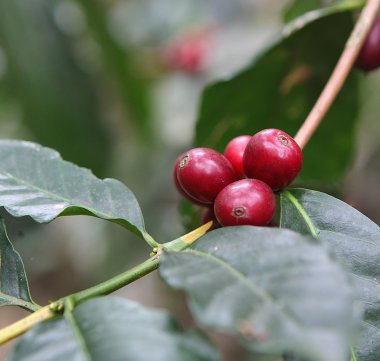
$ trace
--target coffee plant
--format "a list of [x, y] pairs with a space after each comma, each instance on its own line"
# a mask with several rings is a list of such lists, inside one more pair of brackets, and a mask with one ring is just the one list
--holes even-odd
[[[147, 260], [106, 281], [40, 306], [33, 301], [22, 259], [9, 240], [4, 219], [0, 223], [0, 306], [15, 306], [30, 311], [30, 315], [0, 330], [0, 344], [20, 336], [7, 361], [121, 360], [136, 361], [221, 361], [220, 353], [208, 338], [213, 331], [231, 334], [252, 356], [252, 360], [325, 361], [378, 361], [380, 357], [380, 227], [347, 203], [325, 193], [306, 188], [308, 184], [336, 182], [349, 167], [357, 111], [358, 78], [351, 66], [368, 71], [379, 65], [379, 20], [375, 20], [380, 4], [380, 0], [345, 1], [295, 17], [308, 9], [304, 1], [296, 1], [286, 15], [289, 22], [275, 40], [246, 67], [228, 79], [211, 84], [203, 92], [196, 128], [195, 148], [179, 156], [174, 164], [173, 183], [185, 199], [187, 216], [194, 217], [189, 209], [197, 207], [204, 213], [199, 227], [182, 236], [164, 243], [158, 243], [148, 231], [137, 198], [127, 186], [115, 179], [98, 179], [91, 171], [64, 160], [56, 150], [34, 143], [16, 140], [0, 140], [0, 205], [13, 217], [29, 216], [38, 223], [52, 222], [59, 217], [85, 215], [116, 223], [135, 234], [152, 248]], [[167, 311], [149, 309], [138, 303], [108, 295], [157, 269], [168, 286], [186, 293], [191, 313], [197, 325], [193, 330], [183, 330]], [[372, 34], [357, 58], [373, 23], [376, 34]]]

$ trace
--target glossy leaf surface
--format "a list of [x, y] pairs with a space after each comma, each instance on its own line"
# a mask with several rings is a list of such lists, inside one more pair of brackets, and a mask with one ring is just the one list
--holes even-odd
[[152, 137], [151, 114], [148, 82], [146, 81], [146, 77], [133, 59], [131, 50], [125, 47], [121, 47], [114, 39], [109, 30], [109, 10], [106, 5], [99, 2], [90, 2], [86, 0], [78, 0], [86, 15], [92, 33], [100, 46], [105, 64], [109, 73], [119, 85], [119, 92], [123, 100], [124, 105], [128, 108], [129, 113], [133, 115], [129, 121], [134, 121], [134, 124], [139, 132], [142, 139], [146, 141]]
[[5, 207], [8, 212], [17, 217], [24, 216], [30, 216], [39, 223], [48, 222], [61, 215], [90, 215], [116, 222], [141, 235], [146, 236], [141, 210], [133, 193], [122, 183], [113, 179], [107, 179], [101, 180], [95, 177], [88, 169], [82, 168], [63, 160], [56, 151], [33, 143], [9, 140], [0, 140], [0, 205]]
[[358, 361], [374, 361], [380, 359], [380, 268], [379, 264], [380, 254], [380, 228], [372, 221], [346, 203], [324, 193], [303, 189], [291, 189], [284, 192], [281, 197], [281, 227], [288, 228], [304, 234], [309, 234], [328, 243], [332, 251], [341, 263], [352, 272], [357, 289], [358, 296], [365, 311], [364, 319], [362, 323], [362, 331], [356, 351]]
[[36, 310], [35, 306], [30, 296], [28, 283], [23, 263], [19, 253], [15, 250], [8, 237], [6, 231], [4, 220], [0, 218], [0, 306], [6, 306], [10, 305], [15, 306], [19, 306], [31, 310]]
[[72, 314], [44, 322], [36, 326], [23, 336], [7, 361], [30, 361], [34, 360], [45, 361], [149, 361], [218, 361], [219, 357], [210, 345], [198, 333], [181, 333], [172, 318], [164, 311], [146, 309], [133, 302], [116, 298], [109, 297], [90, 300], [78, 306]]
[[279, 355], [285, 352], [294, 352], [310, 360], [329, 361], [346, 361], [348, 346], [348, 332], [353, 326], [352, 294], [347, 275], [329, 256], [325, 248], [310, 238], [291, 231], [259, 227], [241, 226], [243, 227], [227, 227], [210, 232], [200, 239], [192, 249], [182, 252], [164, 253], [161, 262], [161, 274], [167, 283], [174, 288], [184, 290], [190, 297], [190, 305], [196, 319], [201, 325], [239, 335], [248, 348], [256, 351]]
[[[337, 61], [353, 27], [352, 10], [358, 8], [361, 2], [344, 2], [337, 6], [308, 13], [286, 26], [278, 38], [252, 61], [250, 65], [230, 78], [210, 85], [205, 89], [201, 102], [196, 130], [196, 146], [206, 146], [221, 151], [233, 137], [243, 134], [253, 134], [265, 128], [278, 128], [294, 136], [314, 104], [328, 79]], [[304, 151], [304, 164], [300, 176], [301, 181], [314, 182], [336, 181], [342, 177], [350, 161], [353, 148], [354, 128], [358, 110], [358, 83], [357, 78], [353, 72], [321, 125]]]

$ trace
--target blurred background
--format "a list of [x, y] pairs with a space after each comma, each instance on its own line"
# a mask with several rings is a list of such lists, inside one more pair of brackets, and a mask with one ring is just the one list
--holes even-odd
[[[58, 150], [64, 159], [93, 170], [95, 176], [116, 178], [125, 183], [135, 194], [143, 211], [148, 231], [160, 242], [167, 242], [185, 232], [178, 208], [180, 199], [172, 182], [172, 166], [177, 156], [192, 146], [200, 94], [206, 84], [227, 77], [243, 67], [279, 30], [283, 23], [283, 11], [293, 2], [283, 0], [123, 0], [0, 0], [0, 137], [34, 141]], [[10, 239], [23, 258], [29, 278], [32, 295], [37, 303], [43, 304], [106, 279], [147, 258], [149, 250], [145, 243], [119, 226], [89, 217], [71, 217], [61, 218], [48, 225], [39, 225], [28, 218], [14, 219], [2, 212], [5, 218]], [[379, 175], [380, 167], [379, 116], [378, 101], [380, 73], [369, 78], [361, 74], [361, 95], [363, 104], [357, 134], [357, 149], [352, 169], [344, 181], [329, 187], [333, 192], [378, 222], [380, 218], [378, 202], [380, 198]], [[157, 274], [153, 274], [117, 292], [147, 306], [168, 308], [185, 327], [192, 327], [192, 322], [181, 294], [170, 291], [160, 280]], [[225, 335], [212, 335], [213, 339], [221, 346], [225, 360], [252, 360], [252, 355], [244, 355], [238, 346]], [[27, 313], [6, 307], [0, 309], [0, 326], [5, 326]], [[0, 360], [4, 359], [12, 343], [0, 348]]]

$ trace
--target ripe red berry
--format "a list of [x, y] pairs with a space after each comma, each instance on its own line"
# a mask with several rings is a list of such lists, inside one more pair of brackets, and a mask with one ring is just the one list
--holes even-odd
[[278, 190], [282, 189], [288, 185], [293, 181], [300, 171], [302, 166], [302, 151], [293, 138], [283, 131], [276, 129], [265, 129], [253, 135], [247, 146], [243, 157], [244, 169], [246, 177], [258, 179], [266, 183], [274, 190]]
[[378, 68], [380, 65], [380, 16], [375, 21], [369, 33], [359, 54], [356, 62], [356, 66], [361, 69], [365, 71], [369, 71]]
[[205, 208], [202, 214], [201, 220], [201, 224], [204, 224], [210, 222], [208, 221], [213, 221], [212, 228], [211, 226], [210, 231], [221, 227], [221, 226], [216, 217], [213, 208]]
[[176, 159], [173, 169], [173, 181], [176, 187], [176, 188], [181, 195], [189, 201], [197, 205], [203, 206], [207, 206], [209, 204], [206, 204], [195, 199], [185, 192], [179, 182], [177, 176], [177, 168], [179, 167], [179, 163], [181, 158], [181, 156]]
[[202, 203], [207, 204], [212, 204], [220, 191], [227, 185], [236, 180], [236, 175], [230, 162], [221, 154], [216, 151], [209, 148], [194, 148], [180, 156], [176, 173], [178, 181], [182, 188], [189, 196]]
[[270, 222], [275, 212], [275, 197], [273, 192], [269, 186], [260, 180], [254, 179], [243, 179], [230, 184], [219, 193], [215, 201], [214, 208], [215, 214], [220, 224], [224, 226], [248, 225], [265, 226]]
[[251, 138], [251, 136], [247, 135], [242, 135], [232, 139], [227, 145], [224, 151], [225, 156], [230, 162], [234, 168], [236, 173], [240, 179], [245, 177], [243, 167], [243, 157], [245, 149]]

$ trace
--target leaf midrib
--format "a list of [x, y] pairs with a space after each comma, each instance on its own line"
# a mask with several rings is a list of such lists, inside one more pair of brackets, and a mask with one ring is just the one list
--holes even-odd
[[[324, 206], [334, 207], [338, 212], [341, 211], [341, 207], [340, 209], [339, 205], [334, 204], [330, 204], [326, 202], [319, 201], [315, 199], [308, 199], [308, 203], [312, 203], [317, 204]], [[365, 218], [366, 218], [373, 223], [369, 218], [362, 214], [361, 215]], [[362, 238], [355, 238], [362, 240]], [[316, 193], [316, 191], [313, 192]], [[378, 225], [377, 228], [379, 228]], [[333, 232], [332, 230], [331, 232]], [[342, 234], [344, 234], [343, 232]]]
[[9, 304], [6, 305], [15, 305], [27, 308], [30, 310], [34, 311], [36, 310], [36, 306], [31, 302], [29, 300], [25, 300], [17, 297], [6, 294], [4, 292], [0, 291], [0, 300], [2, 299]]
[[[315, 238], [319, 239], [319, 232], [333, 233], [335, 234], [348, 236], [346, 234], [332, 230], [324, 229], [320, 229], [316, 227], [312, 220], [308, 215], [303, 207], [296, 197], [288, 191], [283, 192], [283, 194], [288, 197], [290, 201], [296, 208], [305, 221], [305, 223], [309, 226], [310, 232], [313, 236]], [[351, 237], [350, 237], [363, 242], [370, 244], [375, 247], [378, 247], [378, 245], [371, 241], [364, 239], [360, 237]], [[368, 279], [368, 278], [354, 272], [350, 270], [350, 273], [358, 277]], [[315, 203], [325, 204], [327, 203], [312, 201]], [[315, 237], [314, 235], [315, 232]]]
[[185, 250], [185, 253], [192, 253], [198, 256], [207, 258], [212, 262], [216, 263], [224, 268], [230, 272], [234, 276], [249, 287], [247, 288], [252, 291], [255, 296], [259, 295], [266, 301], [271, 304], [287, 319], [294, 324], [299, 326], [300, 328], [304, 328], [292, 315], [285, 311], [285, 309], [278, 304], [271, 294], [270, 294], [264, 289], [260, 288], [256, 286], [242, 273], [221, 259], [213, 255], [196, 250], [192, 249]]
[[313, 238], [318, 238], [318, 231], [312, 220], [308, 215], [305, 210], [296, 198], [288, 191], [284, 191], [282, 195], [286, 196], [295, 207], [300, 214], [301, 216], [304, 220], [309, 229], [311, 234]]
[[87, 346], [85, 338], [82, 333], [76, 321], [73, 313], [71, 312], [66, 312], [64, 316], [65, 316], [65, 318], [68, 322], [73, 332], [74, 337], [76, 340], [78, 345], [81, 352], [81, 353], [87, 361], [93, 361], [93, 359], [90, 352], [88, 347]]
[[44, 189], [41, 188], [37, 186], [19, 178], [9, 173], [4, 171], [3, 174], [13, 179], [16, 183], [18, 182], [26, 186], [26, 188], [30, 188], [41, 193], [49, 196], [58, 200], [59, 200], [63, 201], [69, 205], [62, 209], [62, 211], [70, 207], [79, 207], [85, 209], [89, 211], [95, 215], [98, 215], [103, 218], [114, 219], [121, 219], [125, 221], [127, 221], [123, 218], [115, 217], [115, 216], [103, 212], [84, 205], [73, 205], [70, 199], [61, 196]]
[[[304, 216], [304, 215], [310, 220], [310, 224], [312, 224], [313, 228], [316, 229], [311, 219], [307, 214], [303, 207], [302, 206], [298, 201], [289, 191], [286, 191], [282, 193], [288, 197], [288, 198], [293, 204], [302, 216]], [[354, 277], [361, 279], [365, 279], [367, 281], [374, 283], [374, 285], [378, 287], [379, 285], [377, 282], [372, 279], [363, 276], [356, 273], [352, 271], [348, 272]], [[361, 320], [362, 323], [374, 328], [378, 331], [380, 331], [379, 327], [365, 320]], [[367, 241], [367, 243], [369, 243], [376, 246], [376, 245], [371, 242]], [[366, 241], [360, 238], [355, 238], [362, 241]], [[335, 233], [339, 234], [338, 232], [332, 231], [332, 233]], [[366, 303], [361, 298], [360, 301]], [[305, 221], [309, 226], [309, 223]], [[322, 202], [317, 202], [320, 203], [324, 203]], [[318, 238], [317, 236], [314, 238]], [[329, 232], [328, 229], [327, 232]], [[310, 230], [312, 233], [311, 229]]]

